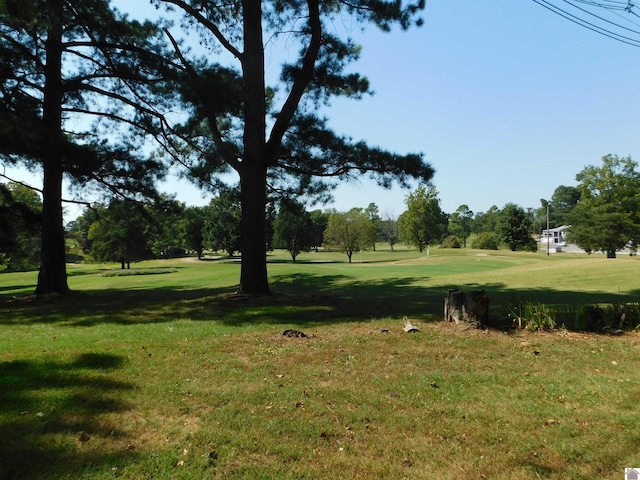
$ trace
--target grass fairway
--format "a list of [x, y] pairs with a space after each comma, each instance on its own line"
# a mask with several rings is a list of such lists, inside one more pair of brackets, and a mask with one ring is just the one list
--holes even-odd
[[[428, 256], [409, 250], [368, 252], [354, 255], [354, 264], [348, 264], [344, 255], [328, 252], [303, 254], [295, 265], [283, 251], [269, 254], [272, 296], [252, 298], [233, 295], [239, 274], [238, 262], [178, 260], [133, 264], [136, 275], [114, 276], [115, 266], [87, 265], [69, 266], [70, 297], [33, 298], [36, 273], [0, 274], [0, 479], [334, 479], [539, 478], [562, 479], [623, 478], [625, 467], [640, 466], [640, 355], [640, 336], [633, 331], [619, 337], [575, 332], [533, 333], [465, 330], [438, 322], [448, 288], [486, 288], [495, 314], [515, 297], [556, 304], [637, 302], [640, 289], [639, 258], [508, 253], [435, 250]], [[402, 316], [407, 315], [422, 331], [412, 335], [402, 332]], [[281, 335], [285, 328], [301, 329], [312, 338], [288, 338]]]

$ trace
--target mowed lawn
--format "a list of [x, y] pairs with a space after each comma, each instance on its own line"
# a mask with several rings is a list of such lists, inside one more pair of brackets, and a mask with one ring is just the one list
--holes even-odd
[[[624, 478], [624, 467], [640, 467], [640, 336], [634, 331], [617, 336], [560, 330], [542, 333], [467, 330], [440, 321], [448, 288], [487, 289], [494, 316], [517, 298], [558, 305], [615, 304], [640, 300], [640, 259], [626, 256], [613, 260], [601, 256], [432, 249], [429, 253], [384, 250], [355, 254], [353, 265], [336, 252], [307, 253], [294, 265], [284, 251], [269, 254], [272, 296], [248, 297], [233, 294], [239, 275], [239, 262], [227, 259], [153, 261], [131, 265], [133, 275], [117, 276], [118, 265], [69, 265], [70, 297], [31, 297], [37, 273], [0, 274], [0, 479], [197, 479], [216, 478], [277, 479], [378, 478], [382, 479], [515, 478], [592, 479]], [[404, 315], [422, 330], [414, 335], [402, 332]], [[284, 329], [302, 330], [309, 338], [284, 338]]]

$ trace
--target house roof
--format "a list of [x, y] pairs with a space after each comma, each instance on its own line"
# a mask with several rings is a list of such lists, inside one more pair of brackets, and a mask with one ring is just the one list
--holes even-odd
[[562, 225], [562, 226], [549, 229], [544, 229], [543, 232], [561, 232], [571, 227], [569, 226], [571, 225]]

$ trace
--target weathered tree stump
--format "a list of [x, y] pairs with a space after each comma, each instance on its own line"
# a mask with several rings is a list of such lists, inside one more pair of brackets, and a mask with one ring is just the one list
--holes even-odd
[[468, 294], [458, 289], [448, 290], [448, 295], [445, 300], [444, 311], [444, 317], [445, 321], [459, 323], [466, 323], [477, 328], [488, 324], [489, 318], [489, 301], [488, 294], [483, 290], [478, 290], [472, 291]]

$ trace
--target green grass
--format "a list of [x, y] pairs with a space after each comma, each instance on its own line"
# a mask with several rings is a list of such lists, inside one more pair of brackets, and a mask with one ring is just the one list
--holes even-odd
[[[486, 288], [495, 312], [514, 297], [553, 304], [620, 303], [639, 300], [638, 258], [530, 254], [432, 249], [429, 256], [410, 250], [357, 253], [351, 266], [339, 252], [304, 253], [294, 265], [284, 251], [269, 254], [270, 282], [275, 294], [256, 298], [234, 295], [240, 265], [231, 260], [142, 262], [131, 267], [141, 275], [104, 276], [119, 269], [114, 265], [70, 265], [70, 297], [32, 297], [36, 273], [0, 274], [0, 478], [42, 479], [194, 479], [455, 478], [622, 478], [625, 467], [640, 465], [639, 409], [640, 335], [630, 332], [621, 337], [570, 332], [533, 333], [465, 330], [438, 322], [448, 288]], [[285, 328], [301, 329], [313, 338], [290, 339], [280, 335]], [[411, 336], [401, 330], [405, 314], [422, 330]], [[148, 275], [162, 268], [163, 275]]]

